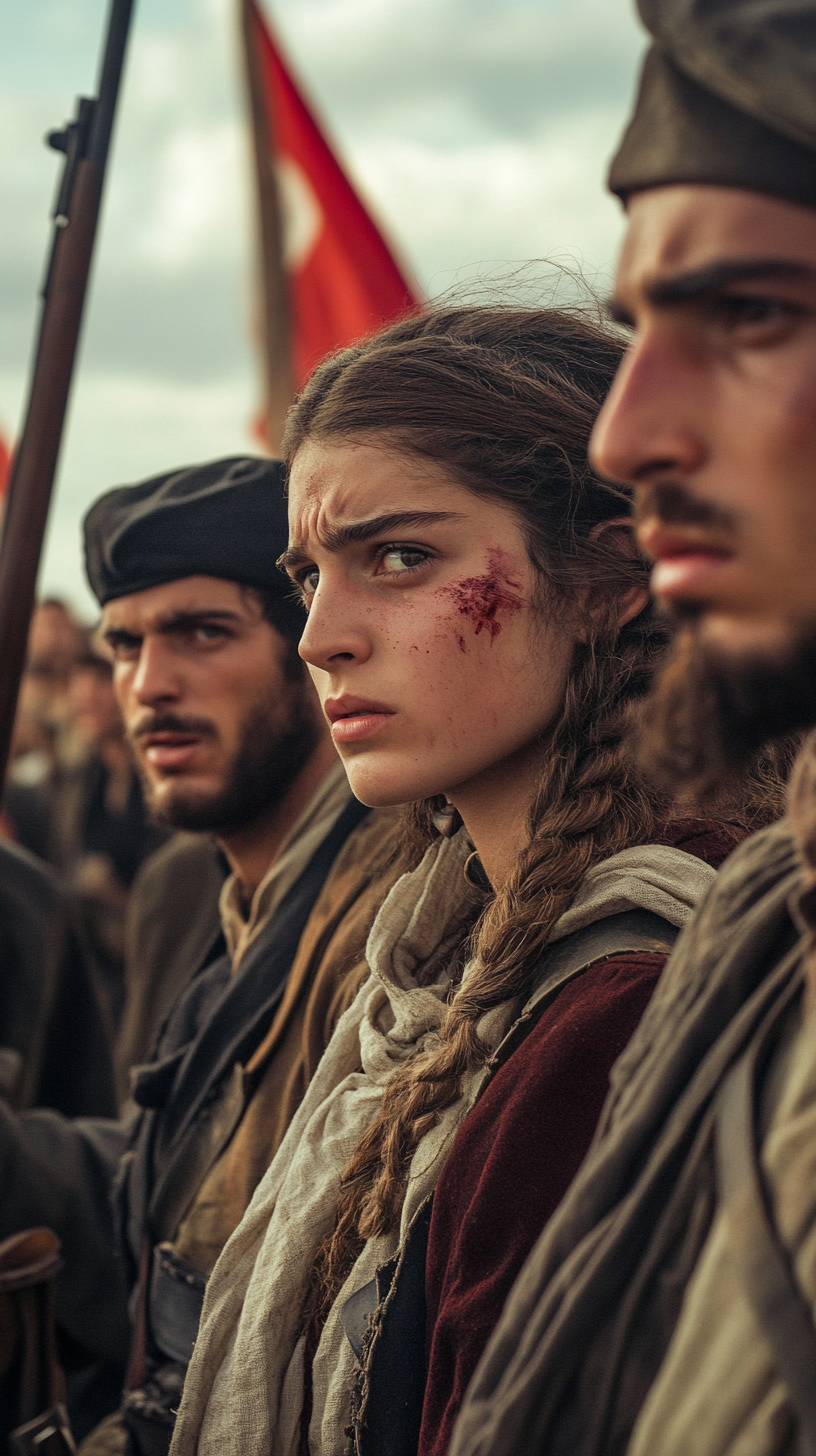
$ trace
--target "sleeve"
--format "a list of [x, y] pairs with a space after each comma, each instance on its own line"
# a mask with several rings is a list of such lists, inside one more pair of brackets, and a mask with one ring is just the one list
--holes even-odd
[[48, 1109], [16, 1114], [0, 1101], [0, 1187], [4, 1188], [0, 1209], [0, 1239], [38, 1224], [52, 1228], [61, 1240], [64, 1268], [57, 1285], [57, 1316], [59, 1326], [93, 1358], [126, 1359], [130, 1336], [125, 1281], [116, 1246], [111, 1195], [113, 1181], [131, 1134], [128, 1123], [98, 1119], [70, 1120]]

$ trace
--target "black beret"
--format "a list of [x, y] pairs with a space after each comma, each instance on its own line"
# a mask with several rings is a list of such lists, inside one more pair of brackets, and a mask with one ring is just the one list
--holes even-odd
[[674, 183], [699, 183], [740, 187], [816, 207], [816, 4], [789, 0], [638, 0], [640, 15], [655, 42], [646, 57], [634, 114], [609, 171], [609, 187], [622, 198], [639, 189]]
[[284, 491], [285, 470], [281, 461], [239, 455], [169, 472], [133, 485], [113, 489], [98, 499], [84, 518], [85, 563], [89, 582], [101, 606], [113, 599], [192, 575], [211, 576], [262, 589], [280, 598], [282, 620], [303, 628], [302, 610], [291, 598], [291, 585], [275, 563], [288, 544], [287, 506]]

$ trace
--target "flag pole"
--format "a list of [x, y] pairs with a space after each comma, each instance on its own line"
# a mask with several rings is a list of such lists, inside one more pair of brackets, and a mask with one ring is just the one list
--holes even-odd
[[22, 434], [12, 462], [0, 548], [0, 785], [4, 776], [12, 734], [19, 686], [25, 663], [28, 631], [49, 507], [60, 448], [99, 213], [106, 166], [134, 0], [111, 0], [97, 99], [79, 98], [75, 119], [62, 130], [49, 133], [48, 144], [65, 153], [65, 164], [53, 215], [54, 235], [43, 288], [39, 333]]
[[258, 62], [257, 29], [259, 22], [256, 0], [240, 0], [243, 50], [251, 124], [253, 165], [256, 183], [259, 291], [261, 304], [260, 329], [264, 366], [265, 399], [263, 409], [263, 421], [266, 438], [273, 454], [279, 450], [286, 413], [293, 399], [294, 389], [291, 360], [291, 324], [288, 283], [283, 254], [283, 229], [279, 191], [274, 169], [271, 141], [272, 124]]

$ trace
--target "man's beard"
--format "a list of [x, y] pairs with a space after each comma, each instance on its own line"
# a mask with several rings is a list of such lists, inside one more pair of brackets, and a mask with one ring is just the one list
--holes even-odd
[[[793, 632], [787, 648], [771, 653], [729, 654], [703, 641], [698, 622], [692, 619], [679, 627], [668, 656], [645, 707], [638, 756], [649, 779], [679, 797], [712, 803], [729, 791], [748, 770], [772, 776], [788, 769], [797, 745], [791, 740], [779, 745], [776, 740], [816, 725], [816, 621]], [[769, 762], [763, 767], [763, 749]]]
[[[292, 704], [288, 723], [281, 725], [272, 706], [256, 705], [247, 715], [241, 729], [239, 745], [221, 788], [210, 794], [185, 788], [182, 775], [160, 805], [155, 803], [153, 786], [144, 778], [145, 788], [153, 820], [173, 828], [224, 836], [245, 829], [265, 817], [282, 801], [297, 775], [313, 753], [319, 739], [319, 729], [307, 698], [308, 689], [291, 684]], [[182, 729], [184, 720], [158, 714], [151, 731]]]

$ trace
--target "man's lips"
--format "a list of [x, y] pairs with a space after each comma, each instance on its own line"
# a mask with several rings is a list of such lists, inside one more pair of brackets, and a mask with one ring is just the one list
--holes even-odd
[[333, 699], [327, 699], [324, 705], [324, 711], [331, 725], [332, 738], [336, 744], [357, 741], [371, 737], [390, 725], [396, 712], [382, 704], [349, 696]]
[[638, 526], [638, 538], [643, 550], [656, 561], [651, 576], [651, 588], [654, 594], [665, 600], [675, 600], [704, 597], [710, 593], [715, 575], [733, 560], [734, 552], [722, 540], [718, 540], [700, 529], [667, 526], [652, 517]]
[[178, 770], [189, 766], [201, 742], [201, 738], [197, 735], [174, 732], [158, 732], [141, 736], [139, 742], [142, 755], [154, 769], [162, 771]]

